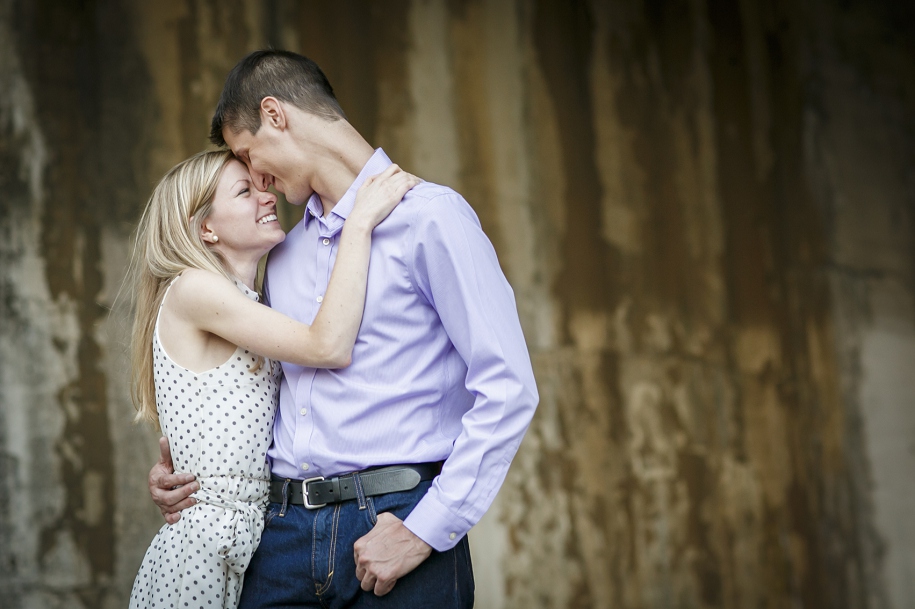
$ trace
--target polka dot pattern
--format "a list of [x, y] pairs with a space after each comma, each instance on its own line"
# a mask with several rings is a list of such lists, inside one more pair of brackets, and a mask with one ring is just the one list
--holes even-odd
[[[239, 347], [226, 362], [210, 370], [198, 373], [185, 369], [171, 360], [158, 340], [158, 319], [153, 344], [157, 408], [163, 433], [168, 437], [176, 472], [187, 472], [195, 474], [202, 488], [194, 494], [199, 503], [183, 511], [178, 523], [162, 527], [150, 545], [133, 586], [130, 608], [196, 608], [211, 607], [236, 608], [241, 591], [244, 571], [260, 539], [270, 474], [266, 454], [272, 440], [272, 428], [277, 406], [280, 368], [279, 364], [266, 359], [259, 369], [257, 355]], [[237, 280], [236, 285], [251, 299], [258, 300], [257, 295]]]

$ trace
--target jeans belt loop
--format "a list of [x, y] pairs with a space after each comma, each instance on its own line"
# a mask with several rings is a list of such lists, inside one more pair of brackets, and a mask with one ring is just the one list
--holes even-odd
[[284, 482], [282, 492], [282, 502], [281, 509], [278, 515], [280, 517], [284, 517], [288, 506], [289, 490], [289, 485], [291, 480], [287, 478]]
[[357, 495], [358, 506], [360, 511], [365, 510], [367, 506], [366, 502], [366, 498], [360, 474], [357, 472], [352, 475]]

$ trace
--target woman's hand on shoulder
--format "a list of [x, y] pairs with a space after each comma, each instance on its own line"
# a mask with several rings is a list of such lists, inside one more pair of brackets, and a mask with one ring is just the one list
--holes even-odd
[[359, 189], [353, 209], [347, 220], [347, 224], [370, 231], [388, 216], [399, 203], [408, 191], [422, 181], [416, 176], [404, 171], [397, 164], [392, 164], [382, 173], [368, 178]]

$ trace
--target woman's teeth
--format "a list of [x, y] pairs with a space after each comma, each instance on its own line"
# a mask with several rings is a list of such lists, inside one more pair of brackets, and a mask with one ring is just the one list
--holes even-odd
[[276, 221], [278, 217], [274, 214], [267, 214], [269, 215], [265, 216], [259, 220], [258, 219], [258, 224], [265, 224], [272, 221]]

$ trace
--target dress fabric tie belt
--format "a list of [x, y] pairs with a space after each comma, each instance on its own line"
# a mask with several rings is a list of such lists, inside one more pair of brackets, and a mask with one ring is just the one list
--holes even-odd
[[220, 508], [224, 511], [218, 518], [216, 529], [218, 555], [224, 559], [231, 571], [242, 575], [249, 564], [252, 556], [259, 543], [264, 526], [264, 513], [260, 503], [236, 500], [228, 500], [215, 491], [203, 488], [192, 495], [201, 503]]

